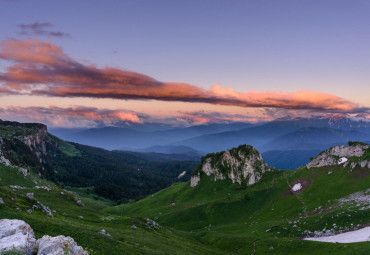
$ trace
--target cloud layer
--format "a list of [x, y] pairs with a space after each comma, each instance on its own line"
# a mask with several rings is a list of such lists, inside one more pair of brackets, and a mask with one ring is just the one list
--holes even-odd
[[80, 106], [76, 107], [62, 108], [54, 106], [44, 107], [22, 107], [10, 106], [5, 108], [0, 108], [0, 118], [22, 121], [28, 121], [41, 122], [51, 126], [60, 127], [87, 127], [106, 126], [119, 125], [123, 123], [142, 123], [137, 113], [125, 110], [102, 109], [90, 107], [84, 107]]
[[110, 67], [98, 68], [93, 65], [86, 65], [73, 59], [63, 52], [62, 48], [50, 42], [45, 42], [38, 40], [20, 40], [10, 39], [1, 42], [0, 59], [8, 61], [10, 65], [0, 76], [0, 94], [6, 95], [11, 93], [65, 97], [80, 97], [126, 99], [151, 99], [167, 101], [197, 102], [213, 104], [246, 107], [267, 107], [289, 109], [307, 109], [337, 111], [339, 112], [354, 111], [359, 108], [356, 104], [334, 95], [304, 90], [291, 93], [281, 92], [262, 92], [252, 91], [245, 93], [237, 92], [230, 88], [223, 88], [218, 84], [207, 90], [186, 83], [168, 82], [161, 82], [145, 75], [125, 70]]

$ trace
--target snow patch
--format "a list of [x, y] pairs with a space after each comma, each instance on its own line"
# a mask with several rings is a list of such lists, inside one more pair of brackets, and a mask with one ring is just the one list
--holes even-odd
[[349, 160], [345, 157], [343, 157], [338, 160], [338, 164], [342, 164], [348, 161]]
[[296, 192], [297, 191], [301, 189], [302, 189], [302, 184], [300, 183], [295, 184], [292, 188], [292, 191]]
[[335, 242], [342, 243], [350, 243], [361, 242], [370, 241], [370, 227], [365, 227], [365, 228], [348, 232], [343, 233], [331, 236], [316, 237], [304, 238], [304, 240], [318, 241], [322, 242], [326, 242], [337, 243]]
[[179, 179], [183, 177], [186, 173], [186, 171], [183, 171], [182, 174], [181, 172], [177, 178]]

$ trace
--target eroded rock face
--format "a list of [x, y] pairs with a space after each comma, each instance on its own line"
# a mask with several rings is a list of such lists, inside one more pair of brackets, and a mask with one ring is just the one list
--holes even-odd
[[1, 135], [0, 138], [0, 163], [4, 164], [6, 166], [11, 166], [11, 162], [6, 158], [5, 158], [1, 149], [2, 145], [3, 145], [3, 141]]
[[361, 144], [354, 144], [356, 145], [347, 146], [343, 145], [339, 146], [335, 146], [326, 150], [322, 152], [312, 160], [306, 165], [307, 168], [327, 166], [334, 165], [342, 165], [345, 167], [349, 165], [352, 169], [357, 166], [366, 167], [370, 166], [370, 161], [368, 160], [355, 161], [351, 161], [351, 157], [359, 158], [360, 159], [369, 148], [369, 145]]
[[47, 136], [47, 127], [43, 125], [38, 130], [36, 133], [28, 135], [23, 138], [24, 142], [36, 155], [40, 161], [41, 163], [42, 161], [42, 157], [46, 155], [47, 155], [46, 144], [45, 140], [42, 138]]
[[53, 237], [46, 235], [41, 238], [37, 240], [37, 242], [36, 246], [38, 250], [37, 255], [49, 255], [60, 254], [73, 255], [88, 255], [88, 254], [82, 247], [77, 245], [73, 238], [69, 237], [66, 237], [62, 235], [54, 237]]
[[20, 251], [26, 254], [33, 254], [33, 248], [36, 242], [33, 230], [28, 224], [21, 220], [0, 219], [0, 254], [5, 251], [15, 250]]
[[194, 187], [199, 184], [198, 183], [200, 180], [200, 175], [198, 172], [198, 174], [191, 177], [190, 186], [192, 187]]
[[227, 151], [214, 154], [208, 154], [202, 161], [199, 172], [191, 177], [191, 187], [195, 187], [198, 183], [200, 179], [200, 173], [204, 173], [208, 176], [213, 175], [215, 180], [222, 180], [228, 178], [234, 183], [236, 182], [240, 184], [244, 181], [249, 185], [253, 184], [261, 178], [263, 173], [270, 170], [266, 163], [264, 162], [260, 153], [254, 148], [248, 145], [242, 145], [237, 148], [232, 149]]

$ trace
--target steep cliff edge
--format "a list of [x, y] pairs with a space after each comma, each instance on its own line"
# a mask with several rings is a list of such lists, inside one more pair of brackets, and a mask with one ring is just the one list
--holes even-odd
[[343, 145], [339, 146], [335, 146], [328, 149], [322, 152], [309, 162], [306, 166], [307, 168], [329, 166], [337, 165], [341, 165], [344, 167], [349, 166], [354, 169], [357, 166], [370, 168], [370, 145], [365, 143], [357, 142], [350, 142], [348, 146]]
[[264, 172], [271, 170], [263, 160], [261, 154], [253, 147], [249, 145], [243, 145], [226, 151], [208, 154], [202, 158], [201, 164], [198, 167], [193, 173], [190, 184], [194, 188], [200, 180], [201, 174], [205, 174], [208, 176], [213, 175], [215, 180], [222, 180], [228, 178], [234, 183], [236, 182], [240, 184], [244, 183], [250, 185], [260, 180]]

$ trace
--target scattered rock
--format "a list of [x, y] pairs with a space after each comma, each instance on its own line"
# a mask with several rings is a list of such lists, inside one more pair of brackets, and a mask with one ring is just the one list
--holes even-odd
[[152, 228], [159, 229], [160, 227], [160, 225], [153, 220], [152, 220], [148, 218], [146, 218], [147, 224], [146, 224], [148, 228]]
[[3, 156], [1, 150], [0, 152], [0, 163], [2, 163], [6, 166], [12, 166], [10, 161]]
[[0, 200], [0, 204], [5, 204], [5, 203], [1, 197]]
[[37, 200], [37, 205], [33, 205], [33, 209], [40, 209], [40, 207], [42, 211], [47, 215], [53, 218], [53, 215], [49, 207], [48, 207], [44, 205], [38, 201]]
[[26, 193], [26, 196], [29, 200], [33, 200], [34, 196], [34, 193]]
[[17, 190], [23, 189], [27, 189], [26, 188], [21, 186], [15, 185], [10, 185], [10, 188]]
[[24, 176], [25, 177], [29, 175], [29, 174], [28, 170], [24, 168], [20, 167], [19, 166], [19, 170], [18, 168], [19, 172], [21, 172]]
[[75, 255], [88, 255], [88, 254], [82, 247], [77, 245], [73, 238], [69, 237], [66, 237], [62, 235], [54, 237], [53, 237], [46, 235], [41, 238], [37, 240], [37, 244], [36, 245], [38, 249], [38, 255], [52, 255], [56, 254]]
[[0, 219], [0, 253], [6, 251], [17, 250], [22, 252], [26, 254], [33, 254], [33, 248], [35, 244], [36, 240], [32, 228], [28, 224], [21, 220]]
[[83, 202], [79, 199], [76, 199], [76, 204], [83, 207], [84, 206]]
[[36, 186], [33, 188], [39, 189], [43, 189], [49, 191], [53, 190], [49, 187], [51, 186]]
[[28, 209], [27, 212], [27, 213], [32, 214], [33, 210], [32, 209]]
[[137, 226], [133, 225], [130, 227], [133, 229], [137, 229]]
[[99, 231], [99, 235], [100, 234], [107, 236], [109, 236], [111, 235], [104, 230], [106, 229], [103, 229]]

